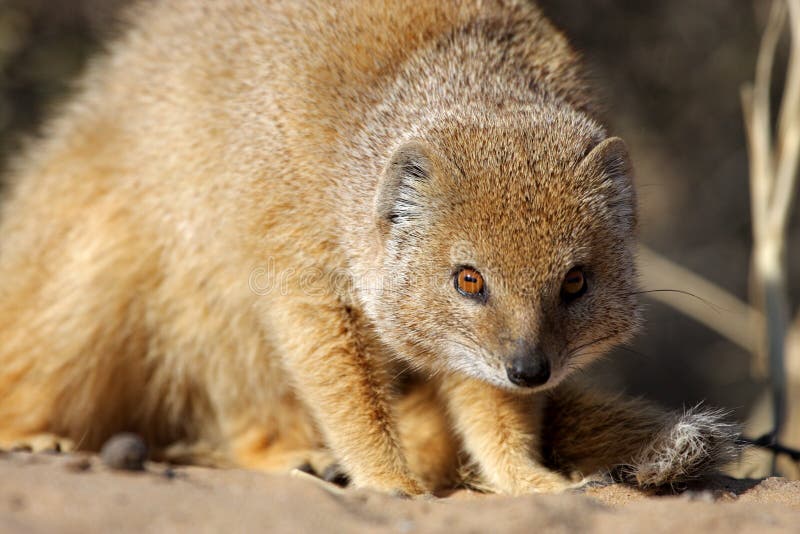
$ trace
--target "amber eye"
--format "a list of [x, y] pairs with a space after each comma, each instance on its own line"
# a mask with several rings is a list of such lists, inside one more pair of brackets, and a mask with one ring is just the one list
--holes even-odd
[[561, 291], [562, 297], [566, 300], [572, 300], [578, 298], [586, 292], [587, 288], [586, 278], [582, 268], [578, 267], [573, 267], [566, 275], [563, 281]]
[[482, 275], [475, 269], [468, 267], [464, 267], [459, 270], [455, 277], [455, 287], [462, 295], [470, 297], [481, 297], [484, 293], [484, 281]]

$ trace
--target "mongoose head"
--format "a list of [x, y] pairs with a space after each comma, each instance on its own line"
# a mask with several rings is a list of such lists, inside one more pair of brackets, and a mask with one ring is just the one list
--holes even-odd
[[631, 166], [624, 143], [619, 138], [606, 138], [603, 129], [584, 115], [554, 105], [551, 109], [437, 120], [431, 127], [397, 147], [385, 168], [376, 197], [375, 217], [382, 243], [382, 289], [369, 298], [370, 314], [386, 340], [400, 356], [424, 369], [459, 371], [511, 390], [530, 391], [555, 385], [570, 373], [630, 337], [638, 322], [634, 259], [636, 215]]

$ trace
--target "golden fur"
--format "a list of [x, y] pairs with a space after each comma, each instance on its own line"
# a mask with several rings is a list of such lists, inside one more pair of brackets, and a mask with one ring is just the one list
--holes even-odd
[[[337, 460], [356, 485], [415, 495], [455, 483], [462, 463], [473, 462], [485, 487], [513, 494], [567, 488], [569, 480], [543, 463], [552, 456], [558, 466], [587, 473], [624, 464], [658, 470], [638, 482], [665, 483], [700, 474], [729, 458], [734, 432], [710, 414], [706, 426], [687, 423], [698, 436], [692, 453], [679, 449], [674, 417], [639, 402], [572, 396], [560, 383], [570, 372], [631, 335], [637, 324], [634, 263], [635, 203], [627, 152], [594, 118], [576, 55], [536, 8], [521, 0], [314, 2], [290, 0], [144, 1], [130, 14], [131, 28], [88, 72], [79, 95], [15, 163], [0, 225], [0, 441], [7, 443], [50, 435], [95, 450], [115, 431], [136, 430], [165, 457], [222, 465], [233, 464], [272, 470]], [[508, 381], [503, 366], [520, 342], [547, 353], [553, 374], [545, 386], [527, 392]], [[489, 296], [481, 304], [454, 291], [452, 271], [463, 264], [478, 268], [486, 278]], [[585, 267], [590, 290], [568, 306], [558, 295], [562, 277], [575, 264]]]

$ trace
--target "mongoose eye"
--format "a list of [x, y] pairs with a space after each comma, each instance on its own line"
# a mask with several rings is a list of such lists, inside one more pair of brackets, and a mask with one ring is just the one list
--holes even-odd
[[582, 267], [574, 267], [568, 271], [562, 283], [561, 292], [562, 298], [567, 301], [573, 300], [579, 297], [585, 293], [587, 289], [587, 282]]
[[458, 292], [465, 296], [474, 298], [483, 296], [485, 290], [483, 276], [476, 270], [469, 267], [462, 267], [457, 273], [454, 280], [455, 286]]

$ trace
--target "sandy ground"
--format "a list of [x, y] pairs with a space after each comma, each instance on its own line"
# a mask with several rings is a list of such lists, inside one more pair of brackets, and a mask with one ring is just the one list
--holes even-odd
[[774, 478], [758, 481], [718, 478], [678, 495], [648, 495], [621, 485], [590, 489], [582, 494], [538, 495], [516, 498], [483, 495], [463, 491], [449, 497], [426, 501], [398, 499], [366, 491], [328, 489], [327, 483], [290, 476], [273, 476], [241, 470], [216, 470], [192, 467], [171, 468], [160, 464], [148, 464], [145, 473], [109, 471], [96, 457], [56, 454], [3, 453], [0, 457], [0, 532], [40, 532], [238, 532], [395, 532], [400, 533], [433, 532], [654, 532], [800, 532], [800, 483]]

